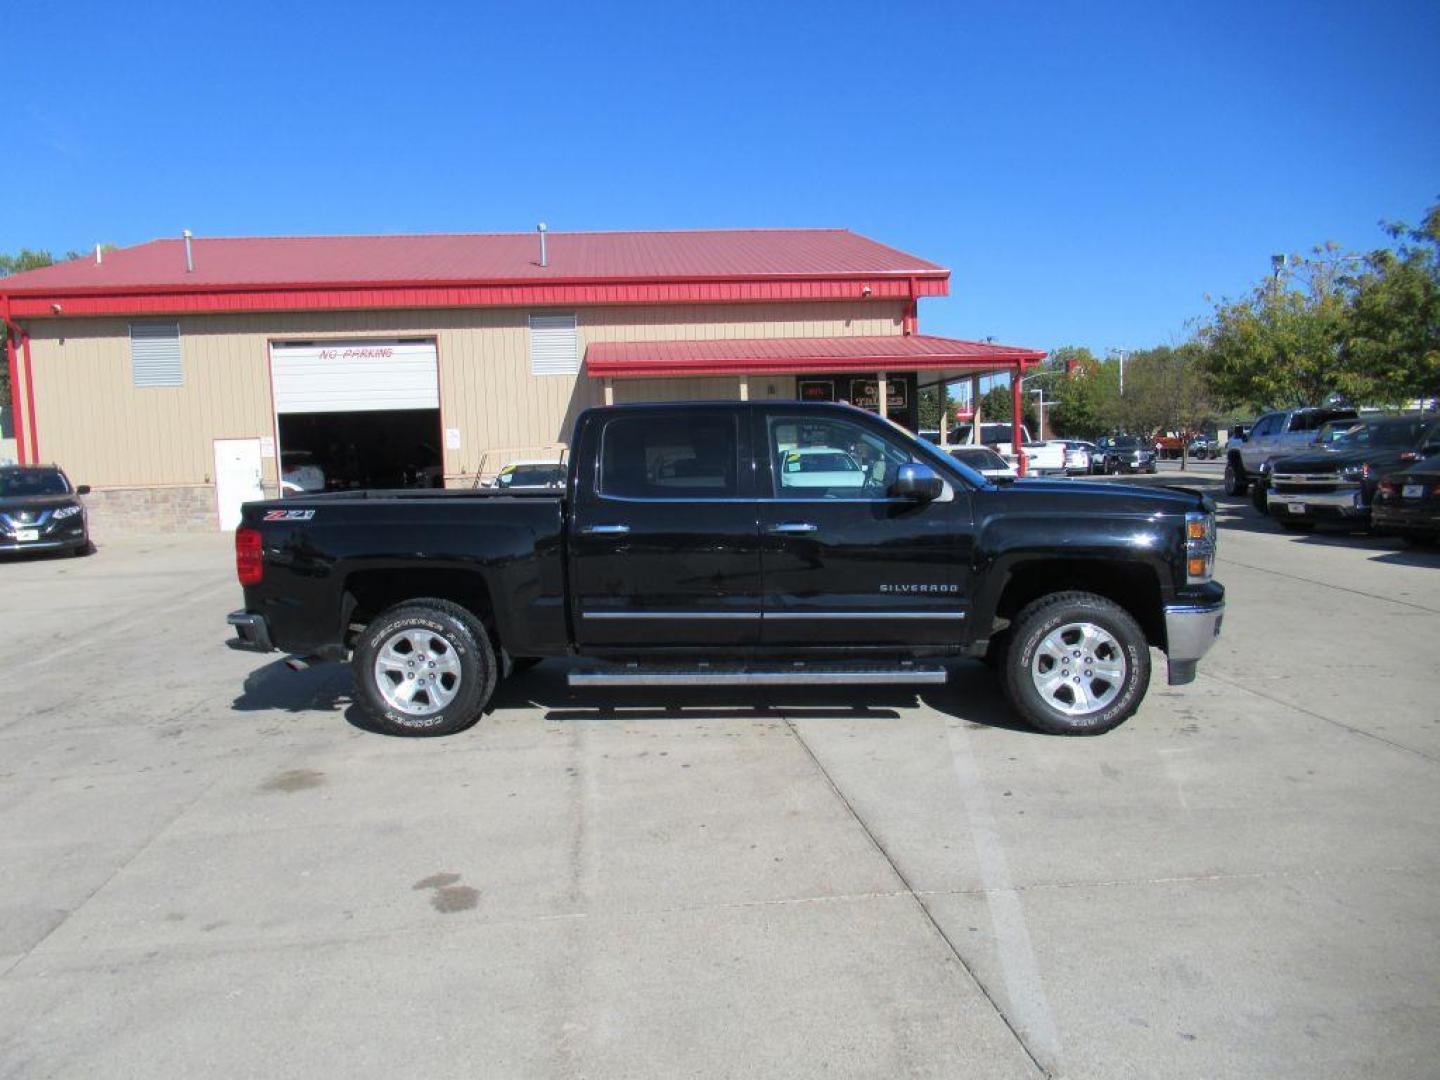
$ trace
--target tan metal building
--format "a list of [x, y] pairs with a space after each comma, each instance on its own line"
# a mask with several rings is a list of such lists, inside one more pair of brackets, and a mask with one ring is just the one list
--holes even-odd
[[559, 457], [578, 412], [608, 402], [760, 397], [849, 399], [914, 427], [921, 386], [1002, 367], [1020, 370], [1043, 353], [918, 335], [918, 299], [948, 293], [948, 270], [840, 229], [712, 232], [161, 240], [0, 280], [20, 460], [61, 464], [76, 482], [91, 484], [90, 509], [102, 525], [168, 529], [230, 527], [242, 500], [278, 493], [283, 475], [310, 464], [331, 488], [401, 483], [467, 485], [486, 480], [509, 460]]

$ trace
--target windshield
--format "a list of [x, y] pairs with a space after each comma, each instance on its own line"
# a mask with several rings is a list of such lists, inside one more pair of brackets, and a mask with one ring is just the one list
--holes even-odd
[[1327, 425], [1321, 434], [1321, 441], [1332, 448], [1340, 450], [1374, 446], [1385, 446], [1389, 447], [1410, 446], [1418, 441], [1426, 425], [1423, 420], [1393, 422], [1356, 422], [1340, 425]]
[[57, 470], [8, 470], [0, 471], [0, 498], [18, 498], [34, 496], [64, 495], [70, 493], [70, 488], [63, 474]]
[[1109, 447], [1116, 449], [1133, 449], [1138, 448], [1141, 444], [1139, 438], [1128, 436], [1112, 438], [1109, 442]]

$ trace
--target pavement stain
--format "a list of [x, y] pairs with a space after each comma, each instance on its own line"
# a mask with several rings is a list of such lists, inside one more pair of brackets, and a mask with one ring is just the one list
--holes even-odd
[[298, 769], [283, 772], [266, 781], [261, 787], [261, 791], [291, 793], [320, 786], [325, 783], [324, 773], [318, 770]]
[[433, 890], [431, 905], [438, 913], [447, 914], [474, 909], [478, 904], [480, 894], [478, 889], [459, 884], [462, 875], [453, 873], [443, 872], [428, 876], [411, 887], [414, 891]]

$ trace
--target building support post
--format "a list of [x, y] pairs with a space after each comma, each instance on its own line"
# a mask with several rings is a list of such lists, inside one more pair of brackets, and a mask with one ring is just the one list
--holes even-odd
[[971, 385], [970, 400], [972, 412], [971, 429], [969, 443], [978, 446], [981, 442], [981, 395], [980, 390], [981, 376], [976, 374], [971, 376]]
[[603, 399], [604, 405], [609, 406], [614, 405], [614, 394], [613, 379], [609, 377], [605, 377], [603, 384]]
[[[24, 374], [26, 386], [26, 409], [27, 425], [30, 443], [30, 464], [39, 464], [34, 381], [29, 335], [28, 330], [22, 330], [21, 338], [24, 364]], [[12, 387], [12, 399], [15, 394]]]
[[888, 418], [888, 395], [887, 372], [878, 372], [877, 385], [877, 406], [879, 415], [883, 418]]
[[1012, 451], [1016, 454], [1018, 474], [1023, 477], [1027, 475], [1027, 462], [1023, 444], [1022, 429], [1022, 391], [1021, 382], [1023, 365], [1017, 363], [1012, 379], [1011, 387], [1012, 395]]
[[738, 381], [739, 391], [739, 401], [750, 401], [750, 386], [748, 374], [741, 374]]
[[20, 399], [20, 392], [17, 357], [18, 346], [8, 324], [4, 330], [10, 389], [10, 408], [19, 464], [27, 464], [26, 447], [26, 438], [24, 433], [22, 412], [18, 406]]

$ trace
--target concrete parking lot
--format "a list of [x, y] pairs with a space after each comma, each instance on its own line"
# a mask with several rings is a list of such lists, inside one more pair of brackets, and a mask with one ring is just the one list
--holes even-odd
[[0, 1019], [0, 1077], [464, 1076], [1433, 1077], [1440, 1049], [1440, 555], [1374, 539], [1282, 535], [1237, 502], [1225, 506], [1218, 573], [1231, 592], [1224, 635], [1191, 687], [1168, 689], [1160, 673], [1140, 714], [1101, 739], [1058, 740], [1015, 726], [984, 667], [959, 663], [942, 691], [667, 693], [647, 698], [567, 691], [562, 663], [546, 663], [502, 689], [496, 711], [468, 733], [444, 740], [395, 740], [366, 731], [339, 666], [292, 674], [273, 659], [227, 651], [223, 615], [238, 604], [228, 536], [111, 540], [92, 557], [0, 563]]

